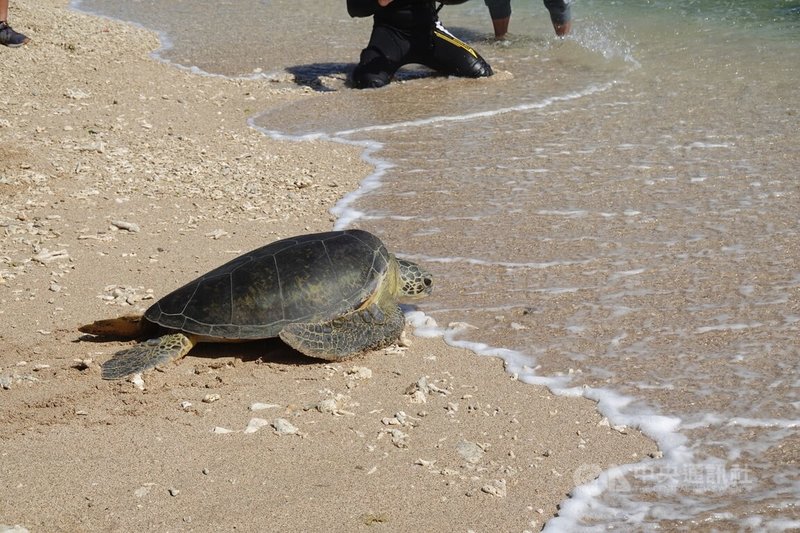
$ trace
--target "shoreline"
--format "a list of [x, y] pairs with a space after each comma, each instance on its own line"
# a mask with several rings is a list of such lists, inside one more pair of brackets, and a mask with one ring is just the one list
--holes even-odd
[[[124, 344], [79, 341], [78, 324], [142, 309], [163, 293], [242, 252], [292, 234], [329, 230], [335, 221], [329, 210], [372, 172], [359, 147], [320, 141], [289, 142], [272, 140], [246, 123], [255, 112], [315, 95], [309, 90], [283, 82], [201, 76], [150, 57], [160, 45], [152, 31], [68, 9], [68, 0], [14, 1], [11, 22], [34, 40], [26, 48], [0, 50], [8, 81], [0, 98], [0, 225], [3, 229], [0, 269], [0, 398], [0, 464], [5, 482], [0, 490], [0, 523], [37, 530], [132, 530], [144, 527], [175, 530], [307, 530], [333, 523], [342, 531], [430, 529], [537, 530], [550, 518], [581, 476], [657, 454], [654, 443], [635, 430], [612, 429], [589, 400], [555, 396], [542, 387], [520, 383], [506, 373], [500, 360], [409, 334], [410, 346], [394, 347], [338, 364], [323, 364], [289, 355], [275, 342], [201, 346], [166, 371], [145, 373], [143, 391], [128, 381], [102, 382], [98, 365]], [[282, 435], [270, 425], [280, 418], [289, 421], [299, 433]], [[386, 243], [401, 253], [402, 243]]]

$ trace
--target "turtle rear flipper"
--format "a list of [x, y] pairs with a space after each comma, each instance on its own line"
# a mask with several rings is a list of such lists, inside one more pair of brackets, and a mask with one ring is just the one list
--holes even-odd
[[404, 316], [399, 306], [395, 304], [384, 310], [374, 304], [368, 308], [325, 323], [293, 323], [286, 326], [279, 334], [281, 339], [290, 346], [306, 355], [330, 361], [334, 361], [351, 357], [359, 353], [387, 346], [399, 338], [405, 326]]
[[196, 343], [196, 339], [192, 336], [188, 336], [181, 333], [175, 333], [145, 341], [134, 346], [117, 352], [112, 358], [102, 364], [102, 379], [119, 379], [135, 373], [139, 373], [165, 363], [179, 359], [188, 353]]
[[141, 337], [145, 332], [147, 324], [142, 319], [142, 315], [130, 315], [116, 318], [100, 320], [82, 326], [77, 329], [81, 332], [102, 337], [110, 337], [122, 339], [133, 339]]

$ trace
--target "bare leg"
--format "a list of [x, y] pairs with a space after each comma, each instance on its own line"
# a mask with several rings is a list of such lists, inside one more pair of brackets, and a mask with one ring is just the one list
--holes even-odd
[[9, 20], [8, 19], [8, 10], [9, 0], [0, 0], [0, 22]]
[[497, 19], [492, 19], [494, 30], [496, 40], [504, 40], [506, 37], [510, 20], [510, 17], [503, 18]]
[[556, 34], [561, 37], [566, 36], [570, 32], [571, 28], [571, 21], [567, 21], [562, 24], [556, 23], [552, 23]]

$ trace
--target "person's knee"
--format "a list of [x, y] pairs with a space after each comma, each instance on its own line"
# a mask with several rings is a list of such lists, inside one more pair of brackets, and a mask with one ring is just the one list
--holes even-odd
[[350, 82], [353, 87], [358, 89], [383, 87], [389, 83], [393, 72], [396, 68], [382, 51], [370, 46], [364, 49], [361, 54], [360, 61], [353, 71], [350, 77]]
[[388, 84], [390, 80], [390, 76], [384, 72], [370, 72], [362, 68], [356, 67], [351, 76], [350, 82], [352, 87], [357, 89], [376, 88], [382, 87]]
[[484, 77], [488, 77], [493, 75], [493, 71], [491, 67], [482, 57], [478, 56], [466, 66], [460, 74], [465, 77], [477, 78]]
[[476, 64], [474, 68], [476, 73], [476, 77], [488, 77], [493, 75], [494, 73], [492, 68], [486, 61], [481, 58]]

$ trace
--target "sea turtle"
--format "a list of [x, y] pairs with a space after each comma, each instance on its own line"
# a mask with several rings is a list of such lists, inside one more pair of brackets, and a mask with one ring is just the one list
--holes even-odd
[[102, 365], [102, 378], [117, 379], [152, 368], [185, 355], [199, 342], [229, 342], [279, 337], [287, 344], [306, 355], [327, 360], [338, 360], [390, 344], [398, 339], [405, 325], [404, 316], [398, 304], [399, 299], [428, 296], [432, 289], [432, 277], [415, 263], [396, 258], [375, 235], [363, 230], [348, 230], [297, 236], [280, 240], [244, 254], [192, 281], [162, 298], [140, 315], [101, 320], [78, 328], [82, 332], [105, 337], [150, 339], [117, 353]]

